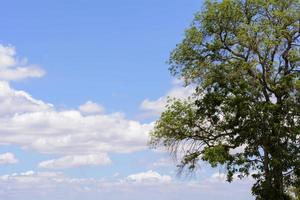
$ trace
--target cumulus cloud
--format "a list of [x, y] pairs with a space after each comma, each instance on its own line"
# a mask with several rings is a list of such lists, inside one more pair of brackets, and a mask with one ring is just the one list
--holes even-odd
[[6, 46], [0, 45], [0, 80], [4, 80], [8, 81], [15, 80], [21, 80], [26, 78], [37, 77], [42, 77], [45, 73], [46, 72], [39, 67], [35, 65], [29, 65], [26, 60], [27, 59], [19, 60], [16, 57], [16, 52], [14, 47], [10, 46]]
[[87, 101], [86, 103], [80, 106], [79, 107], [79, 111], [83, 113], [84, 114], [95, 114], [100, 113], [104, 111], [104, 107], [98, 104], [91, 101]]
[[126, 179], [126, 181], [138, 183], [167, 183], [171, 182], [172, 178], [170, 176], [166, 175], [161, 175], [157, 172], [150, 170], [149, 171], [135, 174], [129, 175]]
[[35, 99], [25, 92], [12, 89], [8, 83], [1, 82], [0, 86], [3, 89], [0, 94], [1, 101], [0, 102], [0, 123], [5, 125], [0, 127], [1, 138], [0, 139], [0, 144], [13, 144], [28, 148], [34, 149], [42, 153], [55, 153], [68, 155], [89, 154], [113, 152], [132, 152], [147, 148], [148, 133], [153, 127], [152, 123], [143, 124], [137, 121], [127, 119], [122, 113], [98, 114], [83, 115], [79, 110], [66, 110], [58, 111], [50, 104]]
[[[250, 186], [248, 182], [239, 182], [230, 184], [222, 182], [211, 182], [204, 180], [197, 182], [181, 182], [173, 180], [162, 181], [166, 175], [161, 175], [156, 172], [140, 173], [139, 175], [135, 174], [135, 180], [139, 177], [143, 176], [142, 181], [138, 183], [127, 179], [132, 175], [120, 180], [114, 180], [87, 178], [76, 178], [68, 177], [61, 173], [57, 172], [41, 172], [27, 171], [29, 172], [9, 174], [0, 176], [0, 198], [8, 200], [23, 199], [27, 200], [32, 199], [32, 197], [45, 200], [64, 200], [68, 199], [77, 200], [84, 199], [95, 200], [99, 199], [99, 195], [102, 199], [111, 200], [119, 199], [128, 200], [138, 200], [142, 199], [149, 200], [155, 199], [174, 200], [186, 199], [194, 200], [199, 199], [199, 196], [204, 199], [217, 200], [221, 199], [244, 200], [249, 200], [254, 199], [250, 193]], [[147, 176], [146, 180], [150, 179], [153, 181], [144, 181]]]
[[193, 86], [189, 86], [183, 87], [181, 82], [179, 81], [174, 81], [173, 83], [173, 87], [169, 92], [168, 90], [167, 94], [155, 100], [152, 100], [146, 99], [142, 102], [140, 106], [141, 110], [145, 111], [145, 115], [152, 116], [157, 116], [162, 112], [164, 111], [165, 107], [167, 104], [168, 98], [186, 99], [192, 95], [195, 91], [195, 89]]
[[107, 154], [101, 153], [103, 154], [96, 154], [82, 155], [78, 155], [66, 156], [56, 159], [44, 161], [39, 163], [38, 165], [40, 168], [55, 169], [65, 169], [70, 168], [83, 166], [90, 165], [95, 165], [99, 166], [111, 164], [111, 161]]
[[18, 161], [14, 154], [12, 153], [7, 152], [7, 153], [0, 154], [0, 165], [7, 164], [13, 164], [18, 163]]
[[27, 93], [23, 91], [17, 91], [11, 88], [8, 82], [0, 81], [0, 117], [6, 116], [10, 116], [12, 115], [25, 113], [32, 112], [45, 111], [50, 110], [53, 106], [53, 105], [45, 103], [40, 100], [37, 100], [33, 98]]
[[0, 139], [0, 143], [11, 144], [17, 144], [27, 148], [31, 148], [43, 153], [52, 153], [69, 154], [88, 153], [111, 152], [132, 152], [146, 148], [148, 133], [152, 126], [149, 124], [141, 124], [136, 121], [127, 120], [123, 115], [116, 113], [108, 115], [83, 116], [77, 111], [63, 111], [59, 112], [55, 111], [48, 111], [44, 112], [38, 112], [16, 115], [10, 118], [0, 119], [0, 122], [7, 125], [0, 128], [2, 135]]

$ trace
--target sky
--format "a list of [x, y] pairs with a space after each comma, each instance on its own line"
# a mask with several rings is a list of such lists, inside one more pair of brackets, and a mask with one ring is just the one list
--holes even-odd
[[225, 171], [222, 165], [212, 170], [207, 163], [199, 163], [200, 167], [193, 177], [181, 177], [177, 175], [176, 163], [165, 150], [156, 150], [148, 148], [149, 134], [165, 105], [167, 97], [186, 98], [194, 91], [192, 87], [183, 87], [181, 82], [170, 75], [167, 62], [170, 52], [184, 38], [184, 31], [192, 21], [193, 15], [203, 7], [203, 2], [194, 0], [150, 0], [105, 1], [93, 0], [31, 0], [23, 1], [11, 0], [2, 2], [0, 18], [1, 29], [0, 34], [0, 198], [7, 200], [75, 200], [79, 199], [94, 200], [121, 200], [155, 199], [173, 200], [188, 199], [192, 200], [229, 198], [233, 200], [252, 200], [250, 192], [252, 180], [236, 180], [230, 184], [225, 181]]

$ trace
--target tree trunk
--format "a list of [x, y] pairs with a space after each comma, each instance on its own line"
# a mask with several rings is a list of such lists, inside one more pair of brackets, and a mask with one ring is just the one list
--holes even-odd
[[275, 191], [277, 198], [278, 196], [278, 200], [283, 200], [287, 199], [284, 197], [286, 196], [284, 192], [283, 178], [282, 171], [280, 168], [275, 168], [274, 171], [274, 184], [273, 185], [274, 189], [274, 193]]

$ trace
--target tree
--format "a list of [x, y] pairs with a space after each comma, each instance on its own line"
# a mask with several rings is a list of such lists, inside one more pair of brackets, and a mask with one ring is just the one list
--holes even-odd
[[164, 146], [175, 155], [180, 151], [181, 159], [179, 169], [183, 171], [192, 171], [196, 169], [200, 160], [209, 162], [213, 168], [220, 165], [226, 166], [228, 181], [232, 181], [235, 176], [242, 178], [251, 175], [256, 181], [252, 188], [252, 192], [258, 200], [280, 200], [291, 199], [288, 192], [291, 187], [297, 187], [296, 177], [300, 177], [300, 34], [300, 0], [224, 0], [220, 1], [207, 1], [202, 12], [196, 14], [193, 22], [186, 32], [185, 37], [181, 43], [177, 45], [170, 57], [170, 70], [173, 75], [183, 80], [186, 85], [195, 85], [195, 94], [187, 100], [171, 100], [152, 131], [150, 145], [154, 147]]
[[296, 181], [296, 184], [291, 187], [291, 191], [293, 198], [291, 199], [296, 200], [300, 200], [300, 179], [298, 175], [298, 179], [294, 181]]

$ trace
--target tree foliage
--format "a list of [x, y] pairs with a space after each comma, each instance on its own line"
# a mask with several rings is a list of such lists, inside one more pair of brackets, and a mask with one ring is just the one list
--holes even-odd
[[183, 155], [179, 169], [184, 170], [195, 170], [199, 160], [208, 161], [212, 167], [219, 165], [226, 165], [228, 181], [232, 181], [235, 174], [240, 178], [251, 175], [256, 181], [252, 188], [252, 193], [259, 199], [268, 200], [275, 199], [282, 200], [291, 198], [288, 191], [292, 187], [300, 188], [297, 181], [300, 176], [300, 0], [224, 0], [220, 1], [207, 1], [202, 12], [197, 13], [193, 22], [187, 30], [183, 41], [177, 45], [170, 58], [170, 70], [172, 74], [184, 80], [186, 85], [192, 84], [196, 87], [194, 95], [188, 100], [176, 100], [170, 101], [151, 134], [151, 143], [152, 147], [163, 146], [175, 154], [179, 152]]

